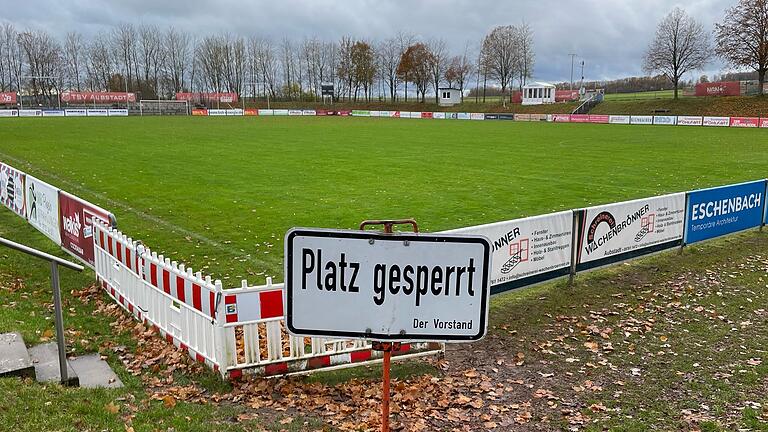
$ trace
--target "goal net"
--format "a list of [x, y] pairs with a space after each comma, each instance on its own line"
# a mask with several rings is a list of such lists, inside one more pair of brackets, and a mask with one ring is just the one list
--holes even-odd
[[141, 115], [187, 115], [190, 113], [189, 108], [189, 101], [181, 100], [140, 100], [139, 105]]

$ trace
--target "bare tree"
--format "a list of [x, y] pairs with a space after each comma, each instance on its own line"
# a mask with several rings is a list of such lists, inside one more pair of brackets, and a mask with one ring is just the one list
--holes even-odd
[[475, 67], [469, 57], [469, 44], [466, 44], [463, 55], [452, 57], [444, 74], [444, 78], [449, 87], [457, 86], [461, 94], [461, 99], [463, 103], [465, 86], [470, 79]]
[[44, 31], [34, 30], [29, 30], [18, 34], [18, 43], [24, 55], [26, 71], [26, 76], [29, 78], [31, 93], [38, 101], [40, 96], [46, 98], [48, 102], [52, 102], [53, 90], [58, 94], [60, 81], [56, 79], [61, 71], [62, 63], [61, 49], [57, 41]]
[[535, 59], [535, 54], [533, 44], [533, 32], [531, 28], [527, 23], [523, 23], [517, 30], [518, 44], [518, 48], [519, 52], [517, 57], [519, 62], [518, 68], [519, 76], [519, 89], [522, 90], [522, 88], [526, 83], [528, 78], [532, 78]]
[[125, 78], [129, 91], [135, 89], [133, 82], [138, 79], [138, 68], [137, 41], [136, 29], [132, 24], [122, 23], [113, 29], [111, 36], [112, 48], [115, 57]]
[[644, 56], [643, 68], [647, 73], [658, 72], [663, 74], [670, 80], [674, 87], [674, 98], [677, 99], [680, 81], [686, 72], [702, 68], [708, 61], [711, 55], [710, 43], [702, 25], [689, 16], [681, 8], [674, 8], [658, 25], [655, 36]]
[[15, 27], [9, 23], [4, 23], [0, 29], [0, 44], [3, 57], [0, 62], [4, 63], [2, 71], [3, 76], [0, 80], [0, 85], [5, 90], [10, 90], [14, 89], [20, 92], [21, 68], [21, 53], [18, 41], [18, 33]]
[[113, 74], [114, 68], [113, 56], [111, 55], [109, 47], [109, 42], [104, 36], [96, 36], [88, 45], [86, 51], [86, 65], [87, 87], [94, 91], [105, 90], [109, 87], [109, 82]]
[[185, 89], [186, 80], [189, 66], [191, 60], [190, 55], [190, 35], [184, 31], [179, 31], [172, 27], [165, 32], [164, 43], [164, 50], [166, 59], [165, 66], [166, 74], [170, 87], [171, 93], [178, 93]]
[[377, 50], [378, 63], [380, 71], [380, 76], [388, 87], [390, 100], [395, 102], [398, 83], [397, 74], [397, 69], [401, 55], [400, 49], [396, 39], [392, 38], [381, 42]]
[[438, 103], [440, 83], [448, 63], [448, 55], [445, 41], [441, 39], [432, 40], [428, 43], [427, 47], [429, 51], [428, 64], [430, 75], [431, 75], [430, 80], [432, 82], [434, 89], [435, 103]]
[[197, 47], [196, 52], [196, 59], [199, 65], [203, 87], [214, 92], [221, 92], [224, 86], [225, 64], [224, 66], [225, 58], [226, 44], [222, 37], [212, 36], [204, 38]]
[[359, 88], [362, 86], [366, 100], [370, 101], [370, 92], [374, 81], [375, 71], [375, 56], [372, 48], [370, 44], [364, 41], [358, 41], [353, 44], [350, 49], [350, 56], [353, 80], [354, 82], [354, 100], [357, 101]]
[[162, 42], [160, 30], [156, 26], [143, 24], [138, 29], [138, 47], [142, 81], [139, 87], [145, 98], [157, 98], [159, 93], [159, 79], [164, 53], [162, 49]]
[[84, 55], [85, 47], [82, 35], [77, 32], [68, 32], [65, 38], [63, 53], [66, 66], [68, 79], [68, 86], [78, 91], [81, 91], [81, 84], [83, 69], [82, 60]]
[[722, 23], [716, 24], [715, 33], [717, 44], [716, 51], [718, 55], [729, 63], [735, 66], [752, 68], [757, 72], [759, 84], [758, 91], [761, 96], [764, 92], [763, 88], [768, 68], [768, 0], [740, 0], [739, 4], [727, 10]]
[[485, 38], [482, 45], [482, 60], [484, 71], [493, 78], [498, 81], [501, 88], [503, 101], [506, 103], [506, 98], [507, 90], [512, 83], [512, 79], [516, 74], [516, 68], [519, 64], [518, 58], [519, 54], [519, 39], [517, 30], [512, 26], [500, 26], [493, 29]]

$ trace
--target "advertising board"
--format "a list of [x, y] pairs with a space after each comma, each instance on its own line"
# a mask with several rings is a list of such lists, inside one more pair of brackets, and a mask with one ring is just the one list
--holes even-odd
[[577, 252], [577, 270], [584, 270], [646, 254], [680, 245], [683, 238], [685, 222], [685, 207], [686, 197], [685, 192], [662, 196], [587, 208], [581, 213], [579, 248]]
[[59, 190], [56, 188], [29, 175], [27, 175], [25, 180], [26, 218], [30, 224], [57, 244], [61, 245], [60, 229], [59, 224]]
[[106, 224], [111, 225], [110, 214], [106, 211], [77, 197], [60, 190], [58, 196], [60, 215], [59, 223], [62, 248], [93, 268], [94, 263], [93, 218], [101, 219]]
[[689, 192], [686, 222], [685, 243], [689, 244], [740, 231], [761, 225], [763, 221], [765, 200], [766, 183], [764, 179], [758, 181]]
[[490, 273], [491, 292], [494, 294], [563, 276], [569, 273], [571, 261], [573, 217], [572, 210], [557, 213], [458, 229], [445, 232], [447, 234], [463, 234], [484, 236], [490, 240], [492, 251], [492, 265]]
[[26, 174], [4, 163], [0, 163], [0, 201], [6, 207], [22, 218], [26, 218], [25, 180]]

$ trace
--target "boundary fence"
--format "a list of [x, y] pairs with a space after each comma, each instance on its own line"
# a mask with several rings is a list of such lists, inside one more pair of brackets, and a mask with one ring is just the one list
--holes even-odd
[[[377, 360], [379, 353], [372, 350], [369, 342], [327, 338], [292, 337], [285, 331], [285, 287], [268, 279], [265, 285], [251, 286], [243, 280], [240, 287], [225, 289], [220, 281], [154, 252], [149, 247], [117, 230], [115, 217], [111, 213], [6, 164], [0, 162], [0, 202], [82, 262], [94, 269], [97, 280], [110, 297], [138, 320], [155, 328], [166, 340], [225, 377], [235, 378], [245, 373], [272, 375], [348, 366]], [[491, 241], [493, 252], [491, 276], [492, 295], [564, 277], [574, 278], [577, 273], [678, 247], [766, 225], [768, 179], [639, 199], [453, 230], [447, 232], [483, 235]], [[439, 354], [445, 348], [439, 344], [404, 344], [395, 355], [407, 357]]]
[[[756, 128], [768, 128], [768, 118], [760, 117], [689, 116], [653, 115], [603, 115], [581, 114], [529, 114], [495, 113], [437, 112], [381, 111], [359, 110], [324, 110], [235, 108], [237, 109], [191, 109], [192, 116], [208, 116], [212, 117], [227, 116], [324, 116], [425, 119], [448, 120], [497, 120], [530, 122], [535, 121], [561, 123], [583, 123], [606, 124], [684, 126], [731, 127]], [[44, 109], [17, 110], [0, 110], [0, 118], [31, 117], [124, 117], [129, 115], [128, 109], [66, 109], [62, 110]]]

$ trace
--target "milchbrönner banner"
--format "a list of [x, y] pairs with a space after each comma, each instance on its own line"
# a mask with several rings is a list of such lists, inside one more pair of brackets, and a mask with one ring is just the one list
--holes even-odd
[[563, 276], [569, 273], [571, 258], [573, 214], [572, 210], [552, 214], [452, 230], [446, 233], [480, 235], [489, 239], [492, 246], [492, 259], [491, 276], [492, 294], [494, 294]]
[[662, 196], [582, 209], [580, 228], [580, 242], [578, 250], [577, 271], [596, 267], [677, 246], [681, 244], [684, 232], [685, 204], [685, 192]]

